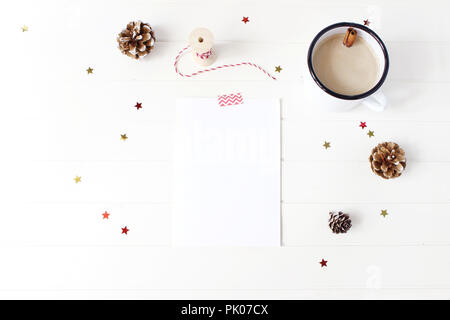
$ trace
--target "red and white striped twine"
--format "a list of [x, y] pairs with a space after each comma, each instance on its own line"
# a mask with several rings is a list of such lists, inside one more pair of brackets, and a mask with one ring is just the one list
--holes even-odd
[[202, 59], [207, 59], [211, 56], [212, 52], [212, 49], [209, 50], [209, 51], [199, 54], [200, 53], [196, 53], [197, 57], [201, 58]]
[[[175, 59], [174, 66], [176, 73], [183, 77], [191, 77], [204, 73], [221, 69], [225, 68], [242, 66], [245, 65], [252, 66], [260, 70], [266, 74], [266, 75], [274, 80], [278, 80], [277, 79], [259, 65], [249, 62], [243, 62], [235, 64], [227, 64], [202, 70], [189, 74], [184, 74], [179, 71], [178, 67], [178, 63], [181, 57], [184, 53], [191, 46], [186, 46], [188, 47], [183, 48], [176, 57]], [[197, 52], [197, 54], [200, 58], [205, 59], [209, 58], [211, 54], [211, 50], [209, 51], [199, 55]]]

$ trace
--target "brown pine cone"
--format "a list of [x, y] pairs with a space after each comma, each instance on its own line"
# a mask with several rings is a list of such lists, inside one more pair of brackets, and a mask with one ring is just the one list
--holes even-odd
[[153, 49], [155, 41], [156, 40], [152, 29], [149, 24], [139, 21], [128, 23], [127, 27], [118, 35], [117, 39], [121, 52], [132, 58], [137, 59], [141, 58], [148, 54]]
[[393, 142], [384, 142], [373, 148], [372, 152], [369, 158], [373, 172], [385, 179], [389, 179], [393, 178], [398, 177], [402, 174], [406, 166], [406, 162], [405, 153], [402, 148], [399, 147], [399, 145]]
[[345, 233], [351, 228], [352, 224], [351, 225], [351, 220], [348, 214], [344, 214], [343, 212], [338, 212], [337, 214], [333, 212], [330, 212], [329, 225], [330, 229], [335, 233], [337, 234], [341, 233]]

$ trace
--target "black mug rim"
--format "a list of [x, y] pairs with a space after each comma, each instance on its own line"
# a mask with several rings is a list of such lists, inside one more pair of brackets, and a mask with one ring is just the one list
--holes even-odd
[[[385, 80], [387, 76], [389, 68], [389, 58], [387, 50], [385, 45], [379, 36], [372, 30], [363, 25], [355, 23], [345, 22], [339, 22], [331, 25], [321, 30], [314, 38], [311, 43], [308, 51], [307, 60], [309, 71], [313, 79], [320, 88], [327, 93], [337, 98], [347, 100], [356, 100], [365, 98], [369, 96], [375, 92], [381, 87]], [[363, 93], [356, 95], [345, 95], [335, 92], [324, 85], [318, 78], [314, 71], [312, 64], [312, 53], [315, 46], [319, 39], [327, 32], [338, 27], [351, 27], [363, 30], [373, 37], [377, 42], [381, 48], [384, 56], [385, 62], [383, 73], [380, 78], [376, 85], [369, 90]]]

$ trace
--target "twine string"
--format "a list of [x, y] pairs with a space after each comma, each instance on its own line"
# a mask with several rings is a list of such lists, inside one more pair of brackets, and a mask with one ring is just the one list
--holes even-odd
[[[260, 66], [251, 62], [243, 62], [235, 64], [227, 64], [215, 67], [200, 70], [190, 74], [183, 74], [178, 68], [178, 63], [180, 59], [186, 50], [190, 48], [190, 44], [188, 46], [182, 49], [176, 57], [174, 62], [174, 66], [176, 73], [183, 77], [187, 77], [189, 78], [204, 73], [221, 69], [233, 67], [237, 67], [245, 65], [254, 67], [258, 69], [274, 80], [278, 80], [264, 69]], [[208, 59], [211, 55], [211, 50], [201, 54], [197, 53], [195, 54], [202, 59]]]
[[196, 56], [202, 59], [207, 59], [211, 56], [212, 52], [212, 49], [211, 49], [208, 51], [200, 54], [196, 52]]

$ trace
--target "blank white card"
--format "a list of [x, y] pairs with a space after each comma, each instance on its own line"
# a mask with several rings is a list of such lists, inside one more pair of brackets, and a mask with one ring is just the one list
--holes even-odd
[[173, 167], [172, 224], [173, 245], [180, 246], [280, 246], [280, 104], [278, 99], [245, 99], [243, 104], [224, 106], [219, 106], [217, 99], [193, 99], [177, 99], [174, 133]]

